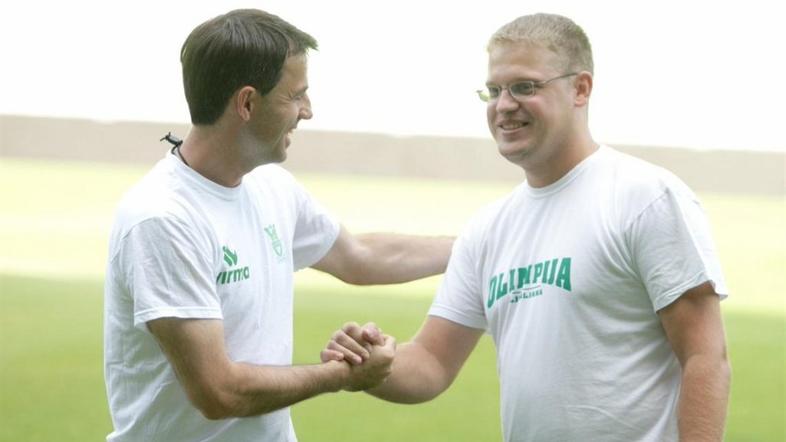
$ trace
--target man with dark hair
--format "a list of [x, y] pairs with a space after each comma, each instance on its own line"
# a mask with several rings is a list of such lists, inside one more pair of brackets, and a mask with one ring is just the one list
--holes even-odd
[[[536, 14], [518, 18], [497, 30], [488, 44], [488, 80], [478, 96], [487, 104], [487, 121], [501, 155], [524, 170], [527, 181], [474, 218], [456, 242], [446, 274], [424, 325], [411, 342], [398, 346], [390, 377], [369, 393], [389, 401], [411, 403], [431, 400], [449, 387], [484, 331], [491, 335], [497, 348], [503, 434], [505, 441], [722, 441], [729, 391], [730, 373], [719, 303], [728, 293], [704, 214], [693, 192], [672, 173], [594, 142], [588, 127], [588, 107], [593, 84], [593, 63], [589, 40], [581, 28], [565, 16]], [[358, 342], [376, 342], [377, 329], [348, 323], [323, 352], [323, 360], [348, 358], [362, 349]]]
[[365, 389], [382, 381], [389, 372], [395, 341], [388, 337], [362, 351], [362, 366], [333, 361], [309, 366], [292, 366], [293, 271], [310, 266], [354, 284], [373, 284], [402, 282], [442, 272], [448, 260], [452, 239], [383, 234], [352, 235], [315, 202], [287, 171], [272, 163], [284, 161], [291, 134], [300, 120], [312, 117], [308, 94], [306, 50], [317, 48], [316, 40], [278, 17], [259, 10], [236, 10], [199, 25], [186, 40], [181, 53], [185, 91], [193, 123], [191, 133], [126, 194], [118, 207], [110, 242], [105, 291], [105, 378], [114, 431], [106, 439], [113, 441], [296, 441], [287, 406], [325, 392]]

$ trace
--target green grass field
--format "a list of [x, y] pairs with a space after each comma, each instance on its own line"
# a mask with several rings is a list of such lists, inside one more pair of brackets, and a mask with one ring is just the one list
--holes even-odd
[[[145, 168], [92, 164], [0, 159], [0, 186], [3, 190], [0, 211], [0, 441], [75, 441], [102, 440], [111, 429], [102, 380], [102, 274], [113, 207], [123, 191], [144, 172]], [[786, 266], [786, 207], [782, 198], [718, 195], [701, 195], [711, 221], [732, 296], [722, 304], [734, 374], [727, 432], [727, 441], [785, 441], [786, 435], [786, 279], [782, 276]], [[326, 395], [292, 407], [300, 441], [500, 441], [497, 381], [494, 348], [485, 337], [451, 389], [432, 403], [405, 406], [384, 403], [358, 393]], [[455, 234], [475, 209], [508, 191], [513, 186], [502, 183], [407, 181], [354, 177], [300, 176], [303, 183], [353, 231], [380, 230]], [[309, 270], [297, 275], [295, 331], [295, 358], [298, 363], [314, 363], [329, 334], [345, 320], [374, 321], [404, 342], [418, 329], [439, 279], [435, 278], [395, 287], [352, 288]]]

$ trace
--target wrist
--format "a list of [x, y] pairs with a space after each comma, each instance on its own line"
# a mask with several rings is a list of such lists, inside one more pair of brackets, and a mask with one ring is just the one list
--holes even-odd
[[327, 380], [326, 384], [330, 392], [338, 392], [348, 386], [350, 380], [351, 372], [350, 365], [343, 361], [334, 361], [330, 360], [322, 364], [327, 373]]

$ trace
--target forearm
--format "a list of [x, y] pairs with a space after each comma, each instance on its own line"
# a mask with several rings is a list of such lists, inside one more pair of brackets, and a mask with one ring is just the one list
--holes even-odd
[[391, 402], [402, 403], [419, 403], [431, 400], [448, 388], [452, 381], [454, 376], [450, 375], [432, 354], [427, 351], [419, 344], [415, 342], [400, 345], [397, 349], [390, 376], [379, 386], [365, 391], [374, 396]]
[[683, 370], [678, 413], [679, 440], [684, 442], [693, 441], [721, 441], [723, 438], [730, 386], [730, 367], [725, 357], [697, 355], [692, 357], [685, 363]]
[[223, 381], [213, 393], [213, 399], [207, 402], [207, 406], [200, 407], [206, 416], [216, 419], [234, 417], [243, 417], [268, 413], [291, 405], [326, 392], [336, 392], [345, 386], [349, 371], [348, 364], [341, 362], [329, 362], [318, 365], [288, 366], [264, 366], [242, 363], [233, 363]]
[[454, 238], [445, 236], [436, 236], [432, 237], [384, 233], [357, 234], [358, 241], [362, 244], [364, 251], [364, 258], [357, 263], [362, 267], [354, 272], [356, 279], [352, 282], [356, 284], [389, 284], [405, 282], [445, 272]]

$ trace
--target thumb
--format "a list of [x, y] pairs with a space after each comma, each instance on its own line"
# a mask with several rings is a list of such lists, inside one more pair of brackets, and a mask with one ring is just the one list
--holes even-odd
[[384, 342], [383, 347], [387, 348], [391, 350], [395, 350], [396, 348], [396, 338], [390, 335], [384, 335]]
[[375, 345], [384, 345], [384, 337], [381, 332], [381, 331], [376, 325], [372, 324], [367, 324], [363, 329], [362, 335], [364, 340], [369, 343]]

